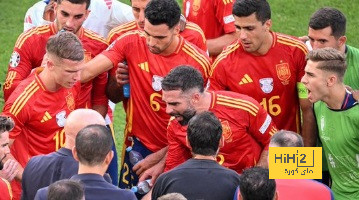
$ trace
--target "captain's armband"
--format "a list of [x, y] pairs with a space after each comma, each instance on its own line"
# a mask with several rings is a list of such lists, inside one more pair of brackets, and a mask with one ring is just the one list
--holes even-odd
[[299, 82], [297, 82], [297, 87], [298, 95], [299, 99], [304, 99], [308, 98], [308, 91], [304, 85], [303, 83]]

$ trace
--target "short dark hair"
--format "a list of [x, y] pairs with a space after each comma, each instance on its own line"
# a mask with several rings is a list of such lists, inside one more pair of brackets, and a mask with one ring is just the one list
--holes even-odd
[[271, 19], [271, 11], [269, 3], [265, 0], [237, 0], [233, 5], [233, 7], [232, 14], [238, 17], [246, 17], [251, 15], [255, 12], [256, 19], [264, 24], [267, 20]]
[[1, 139], [1, 135], [3, 132], [10, 131], [13, 129], [15, 124], [14, 124], [13, 120], [9, 117], [4, 116], [0, 116], [0, 137]]
[[240, 192], [243, 199], [244, 200], [273, 200], [276, 190], [276, 183], [274, 179], [269, 179], [269, 171], [270, 170], [259, 167], [255, 167], [248, 169], [244, 170], [240, 178], [239, 186], [240, 188]]
[[83, 187], [81, 183], [74, 180], [65, 179], [54, 182], [50, 185], [48, 189], [48, 200], [80, 200], [84, 199], [84, 191]]
[[46, 45], [46, 52], [55, 56], [61, 59], [68, 59], [74, 61], [82, 61], [84, 58], [84, 50], [81, 42], [75, 34], [71, 32], [65, 31], [61, 31], [54, 35], [49, 38]]
[[203, 155], [207, 156], [216, 155], [219, 145], [220, 140], [222, 135], [222, 127], [220, 122], [216, 116], [212, 112], [206, 111], [194, 116], [189, 122], [187, 130], [187, 136], [191, 147], [194, 154]]
[[202, 94], [204, 91], [204, 81], [201, 73], [196, 69], [192, 67], [183, 65], [184, 66], [179, 66], [173, 69], [166, 75], [162, 81], [162, 89], [165, 91], [177, 90], [181, 90], [184, 92], [197, 88]]
[[284, 130], [280, 130], [272, 136], [270, 141], [270, 145], [274, 145], [280, 147], [302, 147], [304, 146], [302, 137], [298, 134], [292, 131]]
[[155, 25], [166, 24], [170, 29], [179, 23], [181, 12], [180, 8], [178, 4], [175, 0], [151, 0], [147, 5], [145, 9], [145, 18], [153, 25]]
[[339, 39], [338, 38], [345, 35], [346, 31], [346, 18], [342, 12], [335, 8], [327, 7], [323, 7], [316, 11], [311, 17], [309, 23], [309, 27], [315, 30], [318, 30], [323, 29], [330, 26], [332, 30], [332, 34], [335, 38]]
[[324, 71], [328, 71], [336, 73], [340, 82], [342, 82], [347, 67], [345, 54], [333, 48], [327, 47], [325, 48], [313, 50], [308, 53], [306, 57], [307, 60], [310, 60], [314, 62], [319, 62], [317, 68]]
[[56, 2], [59, 4], [61, 4], [62, 1], [68, 1], [73, 4], [81, 4], [86, 3], [86, 9], [88, 9], [90, 5], [91, 0], [57, 0]]
[[100, 125], [89, 125], [84, 128], [80, 130], [76, 137], [75, 146], [77, 153], [78, 158], [80, 163], [90, 166], [94, 166], [103, 163], [108, 153], [111, 151], [113, 143], [112, 136], [110, 130], [106, 126]]

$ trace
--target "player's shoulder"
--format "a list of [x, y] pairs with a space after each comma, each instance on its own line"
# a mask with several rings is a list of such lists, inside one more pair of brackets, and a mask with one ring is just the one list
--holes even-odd
[[33, 99], [37, 99], [36, 97], [39, 92], [43, 90], [44, 90], [43, 86], [36, 81], [34, 77], [34, 76], [29, 75], [31, 76], [21, 82], [12, 93], [9, 98], [5, 103], [4, 110], [6, 110], [12, 114], [12, 115], [17, 116], [20, 112], [22, 110], [26, 107], [31, 107], [32, 105]]
[[203, 30], [195, 23], [191, 22], [186, 22], [185, 30], [186, 29], [192, 30], [201, 34], [204, 34]]
[[108, 43], [105, 38], [102, 37], [102, 36], [97, 33], [86, 28], [84, 28], [84, 36], [89, 39], [93, 41], [94, 42], [96, 42], [102, 44], [108, 45]]
[[131, 21], [126, 23], [125, 23], [118, 26], [114, 28], [109, 32], [108, 37], [108, 42], [113, 41], [118, 37], [125, 33], [129, 31], [135, 30], [137, 29], [137, 25], [136, 21]]
[[221, 62], [223, 60], [229, 59], [230, 56], [235, 54], [238, 50], [241, 50], [240, 45], [241, 47], [241, 44], [239, 40], [233, 41], [230, 45], [226, 46], [223, 50], [217, 57], [213, 62], [212, 66], [216, 67], [220, 61]]
[[183, 40], [183, 44], [182, 49], [184, 52], [192, 57], [200, 57], [209, 61], [209, 58], [206, 52], [205, 52], [201, 49], [192, 43], [184, 39]]
[[305, 44], [300, 40], [297, 37], [288, 35], [281, 33], [274, 33], [276, 38], [276, 43], [278, 43], [282, 45], [283, 46], [289, 47], [289, 48], [294, 50], [297, 49], [301, 50], [304, 54], [307, 54], [308, 52], [308, 50]]
[[211, 66], [209, 58], [207, 54], [201, 49], [195, 45], [183, 39], [184, 43], [182, 47], [182, 51], [188, 56], [192, 58], [195, 62], [196, 63], [198, 63], [204, 71], [205, 74], [208, 75], [210, 71]]
[[51, 27], [50, 25], [42, 25], [44, 26], [40, 26], [32, 28], [20, 34], [15, 44], [16, 49], [17, 48], [21, 48], [26, 41], [31, 41], [29, 40], [35, 41], [41, 38], [42, 37], [49, 37], [49, 33], [51, 35], [52, 32]]
[[254, 116], [256, 116], [259, 110], [260, 109], [259, 104], [256, 100], [251, 97], [247, 95], [234, 92], [230, 91], [217, 91], [216, 90], [215, 95], [216, 104], [219, 105], [226, 107], [230, 109], [237, 109], [242, 110], [251, 114]]

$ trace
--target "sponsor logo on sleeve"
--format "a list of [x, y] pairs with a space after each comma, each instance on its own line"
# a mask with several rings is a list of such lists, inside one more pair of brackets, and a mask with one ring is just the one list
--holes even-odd
[[232, 14], [231, 15], [225, 16], [223, 19], [225, 24], [228, 24], [234, 22], [235, 20]]
[[14, 68], [17, 67], [20, 62], [20, 56], [18, 52], [14, 51], [11, 56], [9, 63], [10, 67]]

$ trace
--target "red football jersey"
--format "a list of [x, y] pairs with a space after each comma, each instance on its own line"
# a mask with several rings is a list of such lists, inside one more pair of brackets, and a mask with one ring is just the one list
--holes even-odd
[[[76, 104], [80, 90], [80, 83], [76, 84], [73, 88], [69, 89], [63, 88], [55, 92], [47, 92], [36, 71], [20, 83], [9, 98], [5, 103], [3, 111], [3, 114], [12, 118], [16, 125], [9, 135], [10, 139], [15, 139], [10, 149], [11, 153], [23, 168], [32, 156], [54, 152], [64, 145], [65, 141], [65, 137], [63, 129], [66, 118], [70, 112], [76, 108]], [[15, 199], [20, 199], [21, 189], [21, 183], [15, 180], [11, 182], [14, 198]]]
[[300, 118], [299, 101], [297, 89], [297, 82], [300, 82], [304, 73], [304, 69], [306, 64], [305, 57], [308, 51], [304, 43], [292, 37], [277, 33], [272, 33], [273, 39], [273, 43], [270, 49], [265, 55], [259, 56], [255, 56], [245, 51], [241, 45], [239, 40], [228, 46], [217, 58], [213, 63], [210, 81], [210, 88], [214, 90], [227, 90], [249, 95], [259, 102], [273, 118], [275, 123], [279, 129], [285, 129], [300, 133]]
[[[183, 38], [192, 43], [204, 51], [207, 51], [206, 40], [205, 36], [201, 28], [197, 25], [191, 22], [187, 22], [184, 30], [180, 32], [180, 34]], [[137, 24], [136, 21], [132, 21], [114, 28], [109, 32], [107, 41], [110, 44], [114, 41], [120, 36], [127, 32], [135, 30], [140, 30], [140, 29]]]
[[187, 20], [195, 23], [201, 27], [204, 32], [207, 39], [211, 39], [219, 37], [225, 34], [235, 32], [234, 19], [232, 14], [233, 0], [183, 0], [183, 11], [185, 15]]
[[110, 71], [113, 75], [117, 68], [118, 63], [126, 60], [129, 68], [130, 92], [126, 113], [127, 113], [127, 121], [126, 130], [131, 134], [135, 136], [151, 151], [156, 151], [167, 146], [166, 129], [170, 116], [165, 111], [166, 105], [162, 100], [161, 83], [162, 79], [172, 69], [180, 65], [189, 65], [194, 67], [201, 71], [207, 82], [210, 65], [207, 54], [186, 41], [181, 37], [176, 51], [170, 55], [166, 56], [157, 55], [150, 52], [146, 43], [145, 33], [141, 31], [132, 31], [123, 35], [116, 40], [106, 52], [105, 50], [102, 54], [108, 57], [113, 63], [114, 68]]
[[76, 102], [80, 89], [80, 85], [78, 82], [72, 89], [62, 88], [56, 92], [50, 92], [46, 90], [37, 73], [37, 71], [21, 82], [10, 97], [5, 103], [3, 111], [3, 114], [12, 118], [15, 123], [15, 127], [9, 134], [10, 139], [15, 139], [10, 149], [12, 154], [17, 161], [24, 167], [27, 162], [32, 156], [54, 152], [64, 145], [64, 133], [63, 129], [67, 115], [77, 107]]
[[[221, 122], [222, 126], [222, 135], [224, 138], [224, 146], [219, 151], [217, 157], [217, 161], [222, 165], [240, 173], [245, 169], [254, 166], [258, 161], [263, 150], [268, 150], [268, 145], [271, 137], [277, 130], [271, 118], [264, 109], [260, 106], [258, 102], [248, 96], [228, 91], [216, 91], [211, 93], [211, 105], [209, 110], [215, 114]], [[189, 147], [186, 144], [187, 126], [181, 126], [177, 120], [171, 120], [167, 130], [169, 147], [166, 162], [166, 166], [165, 171], [172, 169], [192, 157]]]
[[13, 196], [12, 193], [11, 187], [9, 182], [6, 180], [2, 178], [0, 178], [0, 200], [11, 200]]
[[[37, 27], [21, 34], [17, 40], [9, 64], [7, 77], [3, 88], [5, 102], [10, 96], [10, 95], [21, 81], [28, 77], [32, 69], [40, 66], [46, 51], [46, 45], [48, 38], [57, 33], [56, 25], [53, 24]], [[92, 81], [82, 84], [81, 94], [78, 102], [80, 108], [89, 108], [92, 104], [97, 105], [107, 105], [108, 100], [105, 94], [105, 89], [107, 82], [107, 73], [103, 73], [97, 77]], [[93, 32], [83, 28], [78, 31], [78, 36], [85, 50], [85, 61], [89, 60], [107, 48], [107, 42], [100, 36]], [[35, 44], [36, 48], [33, 48]]]

